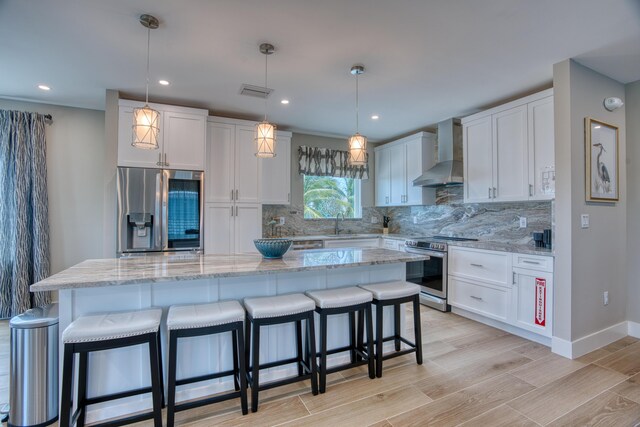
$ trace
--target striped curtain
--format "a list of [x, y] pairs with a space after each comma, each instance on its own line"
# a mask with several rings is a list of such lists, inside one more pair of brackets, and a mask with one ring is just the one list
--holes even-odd
[[348, 164], [348, 157], [349, 153], [346, 151], [304, 146], [300, 146], [298, 150], [298, 170], [300, 175], [342, 177], [360, 179], [368, 179], [368, 163], [363, 166], [353, 166]]
[[30, 293], [29, 288], [31, 284], [48, 277], [50, 272], [46, 158], [45, 119], [43, 115], [17, 111], [0, 110], [0, 305], [0, 318], [7, 318], [19, 314], [32, 307], [44, 305], [50, 301], [50, 293]]

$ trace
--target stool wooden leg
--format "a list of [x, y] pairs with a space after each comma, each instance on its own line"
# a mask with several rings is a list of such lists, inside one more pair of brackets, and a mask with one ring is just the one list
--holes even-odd
[[[357, 343], [356, 343], [358, 350], [363, 351], [364, 349], [364, 339], [363, 337], [364, 333], [365, 311], [360, 309], [357, 316]], [[361, 361], [362, 357], [358, 354], [356, 354], [356, 361]]]
[[350, 362], [355, 364], [356, 358], [356, 354], [355, 350], [356, 346], [355, 312], [352, 311], [348, 314], [349, 318], [349, 341], [351, 349], [350, 352]]
[[[234, 389], [238, 392], [240, 389], [238, 378], [239, 367], [238, 366], [238, 337], [237, 330], [232, 330], [232, 340], [233, 362], [233, 368], [234, 376], [233, 374]], [[244, 355], [241, 356], [244, 357]]]
[[401, 347], [400, 334], [400, 324], [401, 326], [400, 317], [400, 309], [401, 305], [399, 304], [395, 304], [394, 307], [394, 333], [395, 341], [394, 339], [395, 347], [395, 351], [400, 351]]
[[421, 365], [423, 363], [422, 344], [421, 327], [419, 295], [416, 295], [413, 301], [414, 326], [415, 336], [416, 354], [416, 358], [417, 364]]
[[176, 378], [177, 350], [177, 336], [175, 332], [169, 331], [169, 349], [168, 372], [168, 391], [167, 414], [167, 427], [173, 427], [174, 423], [175, 411]]
[[74, 356], [72, 344], [64, 344], [63, 367], [62, 385], [61, 396], [60, 421], [59, 425], [62, 427], [69, 427], [70, 423], [70, 419], [72, 398], [72, 380], [74, 375], [73, 368], [73, 362]]
[[375, 378], [374, 357], [373, 345], [374, 341], [373, 336], [373, 331], [372, 308], [369, 304], [365, 311], [366, 315], [367, 327], [366, 325], [367, 333], [367, 344], [368, 366], [368, 371], [370, 380]]
[[320, 357], [319, 374], [320, 378], [319, 385], [319, 393], [325, 393], [326, 389], [326, 375], [327, 366], [326, 368], [327, 350], [327, 315], [323, 313], [324, 314], [320, 314], [320, 349], [319, 347]]
[[163, 409], [165, 406], [164, 380], [164, 375], [162, 359], [162, 355], [161, 336], [159, 330], [156, 337], [158, 352], [159, 376], [160, 387], [161, 393], [161, 402]]
[[303, 359], [302, 344], [303, 346], [302, 335], [302, 322], [303, 321], [299, 320], [295, 322], [296, 333], [297, 365], [298, 371], [298, 375], [301, 376], [304, 374], [303, 367], [301, 363]]
[[246, 315], [244, 324], [245, 326], [245, 355], [244, 353], [245, 361], [245, 365], [247, 372], [247, 378], [249, 378], [250, 360], [250, 355], [251, 347], [250, 343], [251, 337], [251, 325], [252, 323], [248, 315]]
[[149, 339], [150, 365], [150, 371], [152, 387], [153, 412], [154, 424], [155, 427], [162, 427], [162, 394], [160, 388], [160, 381], [159, 364], [158, 360], [159, 354], [157, 342], [155, 335], [151, 335]]
[[318, 395], [317, 372], [316, 353], [315, 330], [314, 312], [311, 312], [307, 320], [307, 340], [309, 347], [310, 352], [310, 356], [308, 360], [309, 365], [311, 369], [311, 386], [313, 395]]
[[88, 356], [87, 352], [79, 352], [79, 370], [78, 381], [77, 404], [79, 411], [78, 416], [76, 422], [77, 427], [84, 427], [85, 423], [86, 415], [86, 395], [87, 383], [88, 361]]
[[383, 313], [384, 307], [380, 304], [376, 304], [376, 355], [375, 353], [376, 361], [376, 375], [379, 379], [382, 375], [383, 349]]
[[251, 376], [252, 382], [251, 386], [252, 396], [252, 412], [257, 412], [258, 408], [259, 374], [259, 366], [260, 344], [260, 326], [257, 320], [253, 318], [253, 336], [251, 348], [253, 353], [252, 364], [252, 372]]
[[240, 385], [240, 393], [242, 414], [245, 415], [248, 413], [247, 392], [246, 366], [245, 361], [245, 351], [244, 338], [242, 329], [241, 325], [237, 330], [238, 337], [237, 341], [239, 357], [238, 359], [239, 365], [239, 373], [238, 373]]

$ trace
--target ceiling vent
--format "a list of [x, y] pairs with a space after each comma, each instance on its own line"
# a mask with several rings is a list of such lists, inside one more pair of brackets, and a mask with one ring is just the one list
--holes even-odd
[[242, 84], [240, 92], [241, 96], [242, 95], [250, 96], [264, 99], [269, 97], [269, 96], [274, 90], [269, 88], [264, 87], [247, 84]]

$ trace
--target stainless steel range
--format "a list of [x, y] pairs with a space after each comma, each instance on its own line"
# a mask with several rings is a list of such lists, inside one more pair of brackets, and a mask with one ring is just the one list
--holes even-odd
[[440, 236], [433, 236], [431, 237], [421, 238], [405, 241], [405, 251], [412, 253], [429, 256], [428, 260], [407, 263], [407, 268], [406, 275], [407, 281], [421, 285], [421, 290], [420, 299], [423, 304], [442, 311], [450, 311], [450, 307], [447, 302], [447, 290], [448, 284], [447, 275], [448, 241], [475, 241], [478, 239], [473, 239], [460, 237]]

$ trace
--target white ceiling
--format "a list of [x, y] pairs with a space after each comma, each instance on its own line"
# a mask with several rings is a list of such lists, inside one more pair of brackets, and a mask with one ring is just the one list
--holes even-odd
[[[263, 112], [263, 100], [238, 95], [241, 83], [263, 85], [264, 57], [258, 51], [258, 43], [268, 41], [276, 45], [277, 52], [269, 58], [270, 119], [284, 129], [346, 136], [355, 130], [354, 98], [355, 82], [348, 69], [355, 63], [363, 63], [368, 71], [360, 78], [361, 132], [373, 140], [384, 140], [430, 125], [448, 117], [465, 115], [488, 105], [551, 85], [553, 64], [570, 57], [624, 83], [640, 79], [640, 3], [636, 0], [321, 0], [50, 0], [46, 1], [0, 0], [0, 96], [94, 109], [104, 109], [105, 89], [116, 89], [129, 96], [140, 97], [144, 95], [146, 31], [137, 21], [141, 12], [158, 16], [162, 26], [151, 34], [151, 100], [203, 107], [217, 114], [257, 120]], [[48, 94], [37, 89], [40, 82], [53, 88]], [[157, 84], [158, 78], [171, 80], [167, 88]], [[288, 107], [278, 103], [283, 97], [292, 100]], [[368, 118], [374, 112], [381, 116], [377, 123]]]

